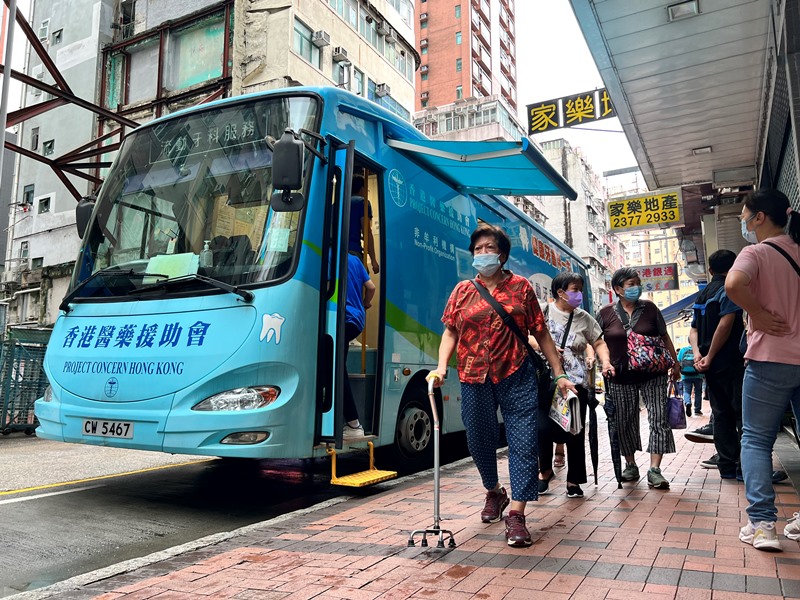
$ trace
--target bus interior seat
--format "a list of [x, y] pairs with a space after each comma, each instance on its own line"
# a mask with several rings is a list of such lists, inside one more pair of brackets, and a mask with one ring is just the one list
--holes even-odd
[[255, 254], [253, 250], [249, 237], [246, 235], [235, 235], [230, 237], [230, 242], [231, 258], [229, 264], [230, 266], [245, 267], [252, 265]]

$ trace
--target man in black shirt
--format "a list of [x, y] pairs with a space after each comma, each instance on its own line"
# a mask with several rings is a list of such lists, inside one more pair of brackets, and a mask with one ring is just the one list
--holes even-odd
[[739, 349], [739, 342], [744, 329], [743, 311], [726, 296], [724, 283], [727, 273], [734, 263], [736, 256], [731, 250], [719, 250], [709, 257], [709, 271], [713, 278], [699, 295], [694, 306], [693, 320], [689, 340], [693, 349], [697, 371], [705, 374], [714, 423], [714, 441], [718, 457], [717, 465], [722, 479], [734, 479], [740, 471], [739, 460], [742, 419], [742, 386], [744, 371], [744, 358]]

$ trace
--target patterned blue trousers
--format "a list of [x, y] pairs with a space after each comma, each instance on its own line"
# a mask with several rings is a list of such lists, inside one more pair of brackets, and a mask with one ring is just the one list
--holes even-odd
[[488, 380], [480, 384], [461, 383], [462, 397], [461, 412], [467, 435], [468, 447], [481, 477], [484, 487], [488, 490], [494, 489], [499, 480], [498, 475], [496, 451], [499, 438], [497, 411], [499, 406], [504, 421], [508, 446], [511, 499], [518, 501], [529, 501], [538, 499], [537, 389], [537, 383], [535, 371], [530, 361], [526, 361], [518, 370], [496, 384]]

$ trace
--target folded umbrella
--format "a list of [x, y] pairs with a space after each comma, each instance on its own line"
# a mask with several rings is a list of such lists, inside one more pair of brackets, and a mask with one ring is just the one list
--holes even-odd
[[607, 416], [611, 456], [616, 479], [618, 483], [618, 489], [622, 489], [622, 469], [620, 449], [619, 436], [614, 420], [616, 411], [615, 399], [610, 393], [607, 379], [605, 382], [605, 395], [604, 410]]
[[599, 403], [596, 396], [596, 388], [595, 379], [596, 375], [594, 366], [590, 371], [588, 383], [589, 430], [589, 441], [590, 453], [594, 474], [594, 484], [598, 486], [598, 464], [599, 460], [598, 443], [598, 425], [596, 409]]

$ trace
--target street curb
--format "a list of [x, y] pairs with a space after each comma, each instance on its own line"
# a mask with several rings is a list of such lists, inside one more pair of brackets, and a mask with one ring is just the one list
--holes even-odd
[[[137, 570], [161, 561], [167, 560], [186, 553], [223, 542], [238, 536], [247, 534], [300, 516], [305, 515], [358, 498], [358, 496], [347, 495], [328, 500], [303, 509], [299, 509], [292, 512], [230, 531], [214, 534], [138, 558], [125, 561], [86, 573], [34, 590], [21, 592], [7, 597], [17, 600], [38, 600], [50, 598], [57, 594], [72, 592], [97, 582]], [[407, 482], [433, 476], [433, 468], [424, 471], [381, 483], [381, 488], [390, 489]], [[472, 457], [468, 457], [440, 467], [440, 471], [452, 471], [460, 469], [472, 462]], [[497, 451], [498, 456], [505, 454], [508, 449], [504, 447]]]

